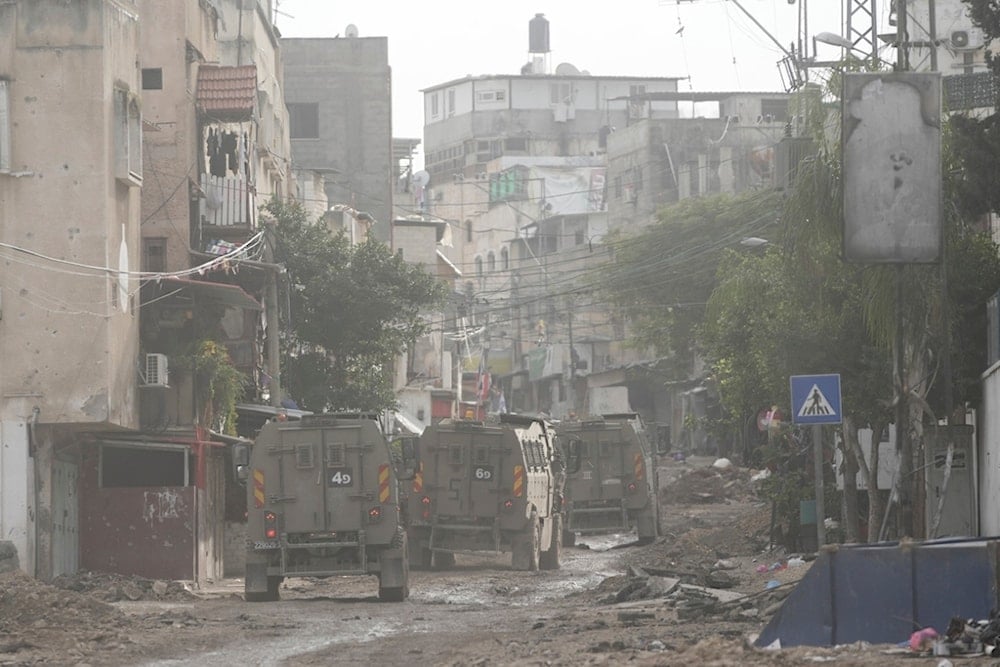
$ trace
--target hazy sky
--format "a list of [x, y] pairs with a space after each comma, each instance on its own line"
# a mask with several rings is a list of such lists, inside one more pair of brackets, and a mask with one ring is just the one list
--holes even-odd
[[[783, 55], [777, 45], [730, 0], [625, 0], [599, 3], [580, 0], [508, 0], [494, 3], [481, 0], [279, 0], [277, 24], [284, 37], [334, 37], [352, 23], [362, 36], [387, 36], [393, 83], [393, 136], [423, 138], [422, 89], [468, 75], [517, 74], [529, 59], [528, 26], [535, 13], [543, 13], [550, 24], [550, 71], [565, 61], [594, 75], [691, 77], [677, 84], [680, 91], [758, 90], [775, 91], [784, 90], [776, 63]], [[797, 40], [798, 4], [789, 4], [789, 0], [736, 0], [786, 47]], [[842, 0], [807, 0], [809, 33], [828, 32], [841, 33]], [[839, 59], [840, 48], [820, 45], [819, 60]]]

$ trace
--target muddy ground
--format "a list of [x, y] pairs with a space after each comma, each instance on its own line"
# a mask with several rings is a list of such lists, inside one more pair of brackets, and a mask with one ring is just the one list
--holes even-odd
[[[810, 554], [789, 554], [768, 545], [770, 510], [755, 494], [748, 469], [718, 470], [707, 461], [670, 462], [661, 467], [662, 537], [652, 544], [637, 546], [630, 535], [580, 537], [577, 547], [565, 549], [561, 570], [532, 573], [511, 571], [508, 556], [460, 556], [455, 570], [412, 573], [410, 600], [400, 604], [378, 603], [375, 578], [294, 579], [284, 582], [279, 603], [248, 603], [242, 600], [242, 581], [228, 580], [197, 588], [189, 584], [84, 572], [46, 584], [19, 573], [0, 574], [0, 665], [279, 665], [378, 664], [477, 665], [792, 665], [831, 661], [841, 665], [938, 665], [942, 658], [920, 657], [891, 645], [759, 650], [749, 645], [810, 565]], [[1000, 659], [953, 659], [955, 665], [1000, 664]]]

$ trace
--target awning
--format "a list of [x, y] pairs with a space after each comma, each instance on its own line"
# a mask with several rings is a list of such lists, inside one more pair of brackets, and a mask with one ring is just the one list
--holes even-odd
[[162, 291], [168, 291], [182, 289], [192, 291], [198, 294], [215, 300], [225, 305], [250, 310], [262, 310], [261, 304], [239, 286], [221, 283], [195, 280], [184, 278], [168, 277], [162, 279], [155, 284], [159, 285]]
[[198, 72], [196, 95], [196, 103], [198, 110], [214, 118], [226, 121], [251, 121], [257, 98], [257, 74], [255, 65], [231, 66], [201, 65]]

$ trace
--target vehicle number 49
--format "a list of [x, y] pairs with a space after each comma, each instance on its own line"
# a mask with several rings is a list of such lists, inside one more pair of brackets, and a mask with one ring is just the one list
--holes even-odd
[[350, 470], [338, 470], [329, 476], [329, 482], [330, 486], [349, 486], [352, 484], [353, 478], [352, 474]]
[[492, 468], [486, 467], [477, 467], [474, 471], [474, 475], [476, 480], [482, 480], [484, 481], [492, 479], [493, 475]]

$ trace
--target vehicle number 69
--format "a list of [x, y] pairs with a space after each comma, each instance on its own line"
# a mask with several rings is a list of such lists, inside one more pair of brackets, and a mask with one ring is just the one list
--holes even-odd
[[491, 480], [493, 476], [493, 471], [491, 467], [480, 466], [475, 468], [474, 475], [476, 480], [485, 481]]

